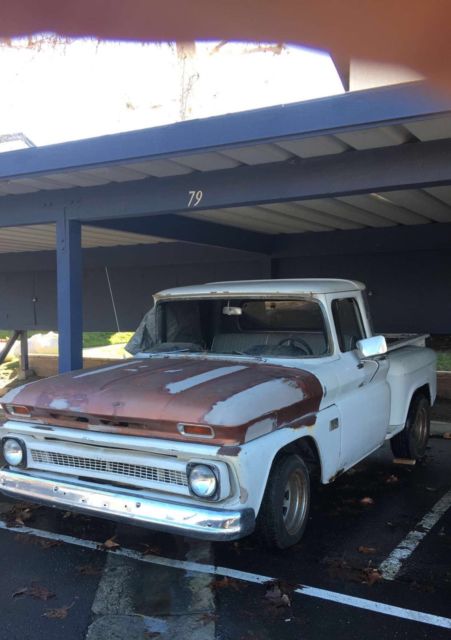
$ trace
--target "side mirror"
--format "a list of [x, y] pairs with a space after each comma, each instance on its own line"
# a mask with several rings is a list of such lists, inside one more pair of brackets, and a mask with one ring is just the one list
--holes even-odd
[[387, 346], [386, 341], [384, 336], [375, 336], [363, 339], [358, 341], [357, 344], [358, 353], [361, 358], [369, 358], [385, 354], [387, 351]]

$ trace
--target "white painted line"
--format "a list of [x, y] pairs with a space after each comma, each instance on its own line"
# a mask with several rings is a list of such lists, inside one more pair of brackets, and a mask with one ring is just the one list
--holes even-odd
[[383, 578], [387, 580], [394, 580], [401, 568], [404, 561], [409, 558], [421, 542], [439, 520], [451, 506], [451, 490], [445, 494], [423, 518], [419, 521], [415, 527], [398, 545], [386, 559], [382, 563], [379, 568]]
[[[300, 595], [308, 596], [377, 613], [440, 627], [451, 629], [451, 618], [444, 617], [431, 614], [403, 608], [349, 595], [304, 585], [300, 585], [294, 592]], [[263, 584], [275, 579], [271, 577], [193, 561], [172, 559], [153, 555], [145, 555], [137, 551], [121, 547], [113, 551], [109, 550], [105, 552], [129, 558], [136, 561], [179, 569], [204, 574], [224, 576], [256, 584]], [[81, 539], [72, 536], [45, 531], [24, 526], [11, 528], [7, 526], [5, 522], [0, 521], [0, 530], [6, 530], [15, 533], [21, 533], [47, 539], [59, 541], [93, 550], [102, 550], [100, 544], [94, 541]]]

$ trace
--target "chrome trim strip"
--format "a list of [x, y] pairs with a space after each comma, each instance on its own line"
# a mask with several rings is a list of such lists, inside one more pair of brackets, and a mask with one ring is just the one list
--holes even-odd
[[234, 540], [250, 534], [255, 526], [255, 515], [253, 509], [235, 510], [222, 510], [167, 502], [95, 488], [80, 483], [63, 480], [44, 478], [3, 467], [0, 471], [0, 492], [6, 495], [71, 510], [79, 511], [103, 518], [124, 521], [133, 524], [184, 535], [211, 540]]

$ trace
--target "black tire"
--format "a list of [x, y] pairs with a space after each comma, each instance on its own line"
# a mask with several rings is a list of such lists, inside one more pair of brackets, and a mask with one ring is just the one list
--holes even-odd
[[307, 524], [310, 506], [310, 480], [308, 468], [302, 459], [298, 455], [290, 454], [276, 459], [271, 470], [257, 521], [257, 531], [267, 546], [271, 548], [285, 549], [297, 543], [301, 539]]
[[390, 440], [393, 455], [398, 458], [403, 458], [415, 460], [421, 460], [425, 454], [430, 432], [430, 405], [428, 400], [424, 395], [420, 394], [415, 396], [412, 400], [407, 417], [404, 429]]

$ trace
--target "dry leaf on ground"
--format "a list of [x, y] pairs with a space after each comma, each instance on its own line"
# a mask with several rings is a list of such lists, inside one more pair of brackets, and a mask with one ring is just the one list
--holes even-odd
[[239, 581], [235, 580], [235, 579], [225, 576], [222, 578], [213, 580], [212, 585], [213, 589], [224, 588], [230, 588], [230, 587], [236, 590], [240, 590], [240, 585]]
[[446, 439], [451, 439], [451, 432], [446, 432], [443, 434], [443, 438]]
[[116, 535], [111, 538], [106, 540], [101, 546], [102, 549], [111, 550], [116, 549], [120, 547], [120, 545], [116, 540]]
[[373, 567], [367, 567], [362, 571], [363, 582], [365, 582], [371, 586], [379, 581], [384, 580], [379, 570]]
[[33, 582], [28, 590], [28, 595], [35, 599], [46, 601], [54, 597], [55, 597], [55, 593], [52, 592], [44, 586], [37, 583]]
[[360, 504], [367, 506], [368, 505], [372, 505], [374, 504], [374, 500], [370, 497], [365, 497], [360, 500]]
[[158, 546], [154, 545], [150, 545], [145, 543], [141, 543], [144, 548], [142, 552], [144, 556], [145, 555], [161, 555], [161, 550]]
[[364, 546], [363, 545], [358, 547], [358, 551], [363, 554], [375, 554], [376, 552], [376, 548], [372, 547]]
[[290, 599], [287, 593], [285, 593], [278, 582], [277, 582], [267, 584], [267, 589], [265, 595], [265, 599], [269, 601], [273, 605], [277, 607], [290, 607], [291, 603]]
[[388, 476], [385, 481], [388, 484], [394, 484], [398, 482], [399, 482], [399, 478], [395, 475], [393, 474], [389, 476]]
[[42, 615], [50, 619], [64, 619], [68, 616], [68, 611], [74, 606], [75, 602], [74, 600], [70, 605], [66, 605], [62, 607], [58, 608], [51, 609], [47, 609]]

